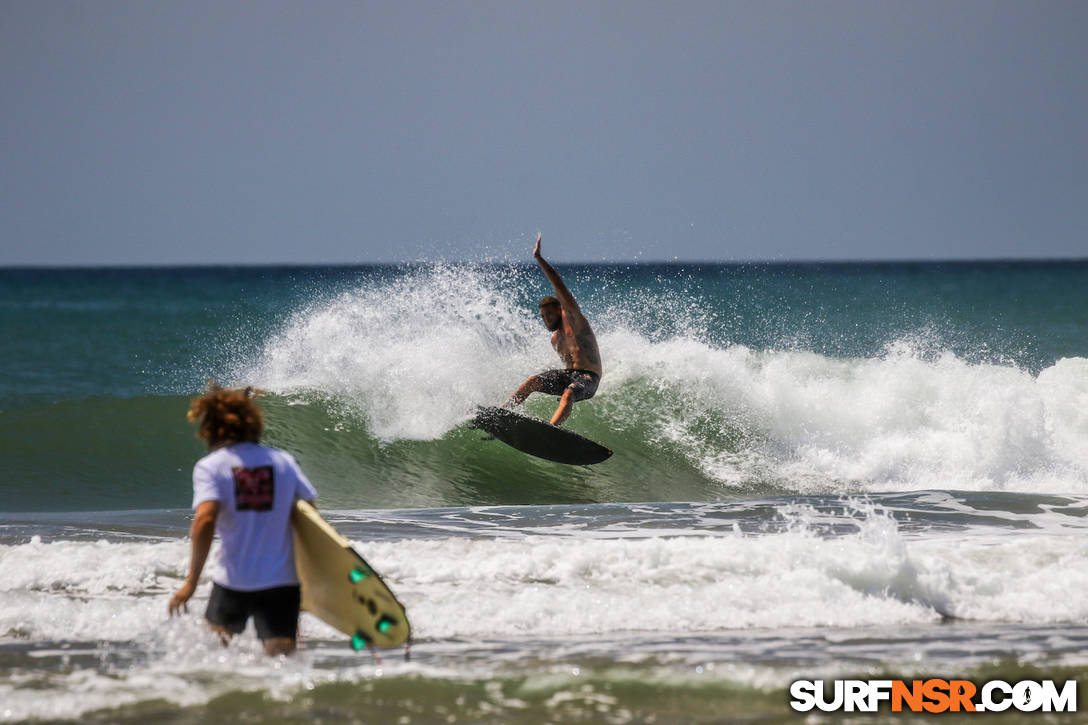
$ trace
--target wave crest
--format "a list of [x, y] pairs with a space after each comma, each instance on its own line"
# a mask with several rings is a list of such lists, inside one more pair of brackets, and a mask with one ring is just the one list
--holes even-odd
[[[944, 489], [1076, 492], [1088, 489], [1088, 405], [1085, 358], [1062, 359], [1036, 376], [1012, 364], [970, 361], [915, 334], [888, 341], [881, 355], [867, 358], [838, 358], [800, 349], [760, 350], [720, 340], [697, 298], [669, 294], [650, 305], [643, 290], [619, 305], [615, 300], [593, 313], [606, 372], [596, 398], [578, 405], [568, 425], [618, 451], [612, 470], [637, 479], [655, 478], [650, 486], [628, 483], [656, 500], [670, 500], [687, 489], [670, 490], [670, 479], [702, 478], [708, 496], [767, 489], [809, 492]], [[297, 312], [267, 343], [245, 378], [302, 402], [320, 402], [350, 428], [362, 428], [381, 446], [406, 440], [458, 446], [473, 445], [457, 434], [477, 405], [502, 402], [527, 375], [557, 363], [536, 314], [531, 293], [540, 283], [530, 271], [511, 267], [436, 266], [409, 270]], [[527, 406], [530, 412], [547, 418], [555, 400], [536, 395]], [[599, 479], [615, 477], [601, 466]]]

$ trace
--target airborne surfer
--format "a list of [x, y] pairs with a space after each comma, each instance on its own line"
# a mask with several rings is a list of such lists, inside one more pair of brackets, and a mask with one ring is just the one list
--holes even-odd
[[555, 296], [544, 297], [539, 304], [540, 313], [546, 328], [553, 333], [551, 343], [564, 365], [565, 369], [554, 369], [531, 376], [521, 385], [503, 407], [509, 408], [522, 404], [531, 393], [540, 392], [560, 397], [559, 404], [550, 421], [553, 425], [560, 425], [567, 419], [575, 402], [591, 398], [596, 393], [603, 369], [595, 335], [576, 301], [558, 273], [543, 257], [540, 250], [543, 235], [539, 233], [532, 255], [554, 288]]

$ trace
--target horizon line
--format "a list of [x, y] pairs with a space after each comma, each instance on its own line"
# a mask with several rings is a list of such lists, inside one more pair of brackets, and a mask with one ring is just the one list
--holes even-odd
[[[670, 259], [603, 261], [552, 261], [553, 264], [568, 266], [842, 266], [850, 265], [871, 266], [889, 265], [1040, 264], [1075, 263], [1088, 262], [1087, 255], [1079, 257], [982, 257], [928, 258], [788, 259], [721, 260], [699, 259], [686, 260]], [[533, 261], [477, 260], [415, 260], [409, 261], [360, 262], [161, 262], [68, 263], [64, 264], [32, 263], [0, 264], [0, 271], [27, 270], [65, 270], [212, 269], [235, 268], [274, 269], [278, 268], [311, 269], [426, 266], [431, 265], [532, 265]]]

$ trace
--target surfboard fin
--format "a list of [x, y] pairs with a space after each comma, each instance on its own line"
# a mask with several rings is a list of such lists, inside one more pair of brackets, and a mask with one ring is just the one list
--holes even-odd
[[377, 665], [381, 665], [381, 661], [372, 642], [367, 638], [363, 632], [357, 631], [351, 640], [351, 645], [354, 651], [359, 652], [366, 648]]

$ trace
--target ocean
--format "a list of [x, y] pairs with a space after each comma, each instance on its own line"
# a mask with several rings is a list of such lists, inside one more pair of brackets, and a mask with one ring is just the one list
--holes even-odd
[[[596, 467], [568, 467], [528, 457], [468, 427], [476, 406], [500, 403], [531, 373], [558, 366], [535, 305], [550, 289], [536, 266], [502, 263], [379, 266], [0, 270], [0, 721], [67, 723], [666, 723], [923, 722], [923, 715], [793, 712], [789, 685], [796, 680], [877, 679], [1051, 680], [1088, 686], [1088, 261], [951, 263], [579, 265], [558, 267], [597, 332], [605, 370], [596, 398], [577, 404], [566, 426], [611, 448], [616, 455]], [[304, 613], [299, 654], [266, 659], [251, 629], [222, 649], [201, 622], [210, 584], [203, 582], [186, 616], [170, 620], [165, 605], [187, 572], [192, 466], [204, 451], [184, 413], [208, 380], [262, 388], [269, 443], [293, 453], [318, 489], [320, 508], [382, 574], [407, 607], [415, 635], [411, 652], [354, 653], [343, 635]], [[1084, 715], [1010, 711], [1000, 722], [1075, 722]], [[537, 395], [525, 404], [528, 413], [549, 418], [556, 399]]]

